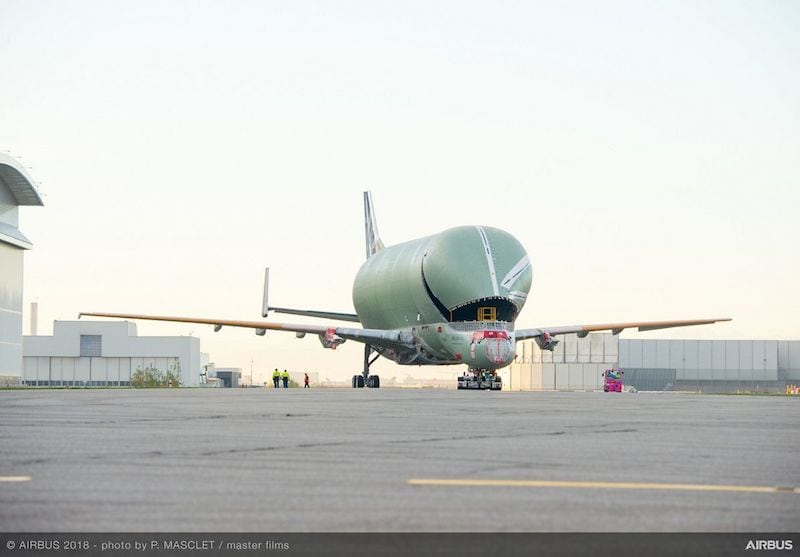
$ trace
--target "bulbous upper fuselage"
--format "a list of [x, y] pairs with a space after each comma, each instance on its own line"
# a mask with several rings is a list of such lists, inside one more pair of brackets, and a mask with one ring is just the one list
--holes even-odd
[[[364, 328], [408, 330], [419, 349], [415, 361], [404, 362], [401, 357], [389, 357], [403, 363], [468, 363], [470, 352], [475, 352], [473, 344], [483, 345], [485, 336], [488, 344], [482, 359], [475, 355], [476, 365], [487, 358], [501, 368], [513, 358], [513, 338], [504, 337], [510, 348], [500, 346], [502, 338], [485, 335], [473, 340], [474, 331], [493, 330], [513, 331], [513, 323], [524, 304], [531, 286], [532, 270], [527, 254], [518, 240], [506, 232], [490, 227], [462, 226], [431, 236], [385, 248], [366, 260], [357, 274], [353, 288], [353, 303]], [[456, 336], [456, 332], [469, 333]]]

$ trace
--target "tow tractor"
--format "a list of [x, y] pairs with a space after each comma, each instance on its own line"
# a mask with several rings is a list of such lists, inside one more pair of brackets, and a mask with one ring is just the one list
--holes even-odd
[[502, 379], [495, 371], [483, 370], [471, 370], [458, 378], [458, 384], [457, 388], [460, 390], [464, 389], [481, 390], [502, 390]]
[[624, 373], [621, 369], [615, 368], [605, 370], [602, 374], [603, 379], [604, 377], [604, 384], [603, 388], [604, 392], [623, 392], [623, 387], [622, 376]]

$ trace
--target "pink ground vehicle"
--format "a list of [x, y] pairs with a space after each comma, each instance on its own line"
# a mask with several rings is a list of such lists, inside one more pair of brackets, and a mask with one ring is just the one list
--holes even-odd
[[604, 384], [603, 388], [604, 392], [623, 392], [623, 384], [621, 376], [625, 373], [621, 369], [613, 368], [604, 371], [602, 375], [604, 379]]

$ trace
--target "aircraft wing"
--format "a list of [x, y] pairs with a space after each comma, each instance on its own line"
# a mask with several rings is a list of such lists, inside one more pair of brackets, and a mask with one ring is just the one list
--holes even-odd
[[312, 310], [306, 310], [269, 306], [267, 310], [280, 313], [305, 316], [310, 317], [329, 319], [359, 323], [360, 321], [357, 314], [351, 313], [335, 312]]
[[268, 330], [294, 332], [300, 335], [305, 334], [318, 334], [325, 347], [334, 348], [346, 339], [369, 344], [373, 346], [390, 348], [404, 345], [399, 331], [390, 330], [338, 327], [332, 326], [233, 320], [205, 318], [167, 316], [96, 312], [81, 312], [78, 317], [88, 316], [190, 323], [214, 325], [216, 332], [224, 326], [256, 329], [257, 334], [263, 335]]
[[516, 341], [540, 337], [575, 333], [582, 338], [591, 332], [611, 330], [613, 334], [618, 334], [623, 330], [629, 328], [635, 328], [641, 331], [646, 331], [669, 328], [709, 324], [732, 320], [729, 318], [717, 318], [713, 319], [685, 320], [618, 323], [591, 325], [562, 326], [526, 329], [519, 329], [515, 331]]

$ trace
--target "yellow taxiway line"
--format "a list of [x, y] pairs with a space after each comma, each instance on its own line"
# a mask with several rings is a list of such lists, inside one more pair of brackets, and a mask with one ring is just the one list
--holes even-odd
[[0, 483], [5, 482], [26, 482], [32, 480], [31, 476], [0, 476]]
[[567, 488], [592, 489], [662, 490], [675, 491], [737, 492], [744, 493], [800, 493], [800, 487], [785, 487], [726, 485], [699, 484], [656, 483], [620, 482], [522, 480], [461, 479], [410, 479], [406, 482], [410, 485], [427, 486], [496, 487]]

